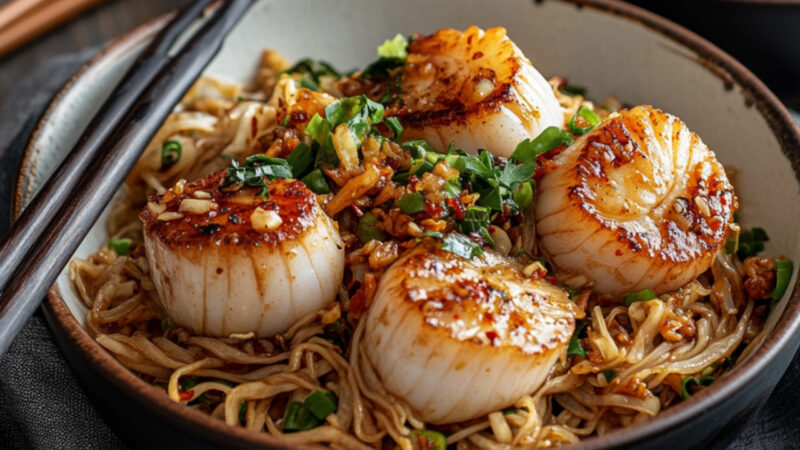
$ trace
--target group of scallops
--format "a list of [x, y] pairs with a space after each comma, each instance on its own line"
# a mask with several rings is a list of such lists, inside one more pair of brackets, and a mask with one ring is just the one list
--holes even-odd
[[[555, 157], [555, 167], [539, 179], [535, 211], [538, 250], [549, 258], [560, 281], [613, 299], [645, 288], [660, 293], [674, 291], [707, 269], [726, 238], [737, 202], [724, 170], [711, 151], [677, 118], [649, 106], [639, 106], [614, 113]], [[421, 420], [440, 425], [471, 419], [509, 405], [540, 387], [559, 358], [563, 358], [580, 312], [562, 288], [529, 273], [506, 258], [490, 251], [471, 261], [426, 242], [395, 261], [382, 277], [365, 319], [364, 351], [388, 391], [409, 404]], [[315, 195], [299, 181], [280, 179], [268, 182], [269, 197], [260, 196], [258, 188], [227, 189], [222, 174], [216, 174], [170, 189], [142, 210], [146, 252], [161, 306], [173, 322], [199, 335], [224, 337], [252, 333], [261, 338], [283, 332], [301, 316], [331, 304], [337, 297], [345, 268], [345, 249], [336, 224], [321, 208]], [[544, 128], [564, 126], [564, 113], [548, 83], [500, 27], [483, 31], [473, 26], [462, 33], [448, 28], [410, 43], [402, 78], [402, 109], [396, 113], [405, 128], [404, 139], [424, 139], [441, 152], [452, 142], [468, 152], [483, 148], [507, 158], [522, 139], [535, 138]]]

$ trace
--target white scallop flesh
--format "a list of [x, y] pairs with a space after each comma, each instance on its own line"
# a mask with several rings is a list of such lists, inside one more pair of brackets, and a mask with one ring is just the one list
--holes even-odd
[[708, 269], [718, 251], [724, 246], [738, 201], [724, 169], [710, 149], [676, 117], [645, 104], [612, 115], [553, 159], [553, 168], [539, 179], [535, 210], [539, 249], [549, 257], [561, 279], [574, 287], [590, 286], [595, 292], [612, 298], [647, 289], [657, 294], [676, 290]]
[[185, 185], [179, 195], [172, 189], [153, 200], [142, 212], [146, 253], [161, 307], [175, 324], [199, 335], [224, 337], [252, 332], [259, 337], [268, 337], [287, 330], [301, 316], [324, 307], [335, 300], [344, 271], [344, 246], [336, 226], [317, 203], [316, 195], [297, 180], [276, 180], [269, 183], [269, 197], [259, 196], [261, 188], [245, 188], [232, 192], [224, 192], [224, 171]]
[[492, 28], [485, 31], [473, 26], [462, 32], [451, 29], [443, 29], [430, 36], [420, 38], [409, 44], [407, 60], [402, 72], [401, 106], [389, 112], [399, 118], [404, 126], [403, 140], [425, 139], [436, 151], [444, 152], [452, 141], [457, 148], [474, 153], [484, 148], [497, 156], [509, 157], [520, 141], [538, 136], [544, 129], [551, 126], [562, 127], [564, 113], [550, 85], [512, 41], [507, 37], [505, 28]]
[[363, 349], [387, 391], [408, 403], [421, 419], [434, 424], [452, 423], [467, 420], [513, 404], [520, 398], [535, 391], [546, 380], [558, 358], [564, 355], [579, 311], [562, 289], [534, 276], [525, 276], [518, 266], [489, 251], [481, 258], [471, 261], [430, 245], [423, 245], [394, 263], [381, 279], [366, 319]]

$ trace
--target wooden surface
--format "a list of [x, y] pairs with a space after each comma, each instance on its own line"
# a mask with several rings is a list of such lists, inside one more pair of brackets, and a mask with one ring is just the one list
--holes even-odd
[[[41, 60], [63, 53], [75, 52], [88, 48], [100, 46], [134, 28], [145, 21], [188, 3], [188, 0], [110, 0], [105, 3], [58, 27], [46, 34], [32, 41], [20, 49], [0, 59], [0, 104], [21, 79]], [[1, 5], [9, 0], [0, 0]]]

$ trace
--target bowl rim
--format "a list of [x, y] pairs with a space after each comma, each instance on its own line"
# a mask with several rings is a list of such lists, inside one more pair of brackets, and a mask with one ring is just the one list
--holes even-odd
[[[636, 6], [617, 0], [556, 0], [573, 4], [578, 8], [587, 7], [640, 24], [693, 51], [697, 56], [696, 62], [721, 79], [728, 90], [738, 85], [747, 107], [755, 106], [767, 123], [791, 164], [796, 177], [800, 181], [800, 131], [787, 110], [772, 92], [750, 71], [728, 54], [698, 35], [669, 20]], [[68, 308], [55, 285], [49, 290], [44, 307], [50, 326], [59, 327], [69, 339], [67, 343], [78, 350], [97, 372], [117, 389], [138, 400], [139, 404], [160, 419], [191, 426], [205, 436], [225, 436], [236, 439], [235, 443], [285, 449], [317, 448], [298, 444], [264, 433], [253, 433], [241, 427], [234, 427], [171, 400], [160, 390], [155, 389], [123, 366], [89, 336]], [[656, 418], [581, 441], [573, 448], [608, 447], [629, 444], [651, 438], [678, 426], [711, 409], [715, 404], [743, 389], [762, 371], [767, 368], [800, 329], [800, 282], [796, 282], [783, 314], [757, 351], [746, 361], [709, 388], [693, 396], [693, 401], [676, 405], [660, 413]], [[54, 97], [41, 117], [23, 152], [13, 199], [13, 215], [17, 218], [21, 211], [28, 171], [35, 170], [37, 156], [34, 147], [54, 109], [87, 71], [114, 55], [128, 51], [150, 38], [172, 18], [172, 12], [146, 22], [111, 42], [78, 70]]]

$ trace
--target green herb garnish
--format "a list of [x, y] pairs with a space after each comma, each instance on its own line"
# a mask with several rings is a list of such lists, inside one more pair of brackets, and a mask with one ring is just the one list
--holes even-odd
[[299, 143], [295, 149], [285, 158], [291, 168], [292, 176], [298, 179], [305, 175], [312, 166], [314, 162], [314, 156], [310, 147], [303, 143]]
[[618, 374], [618, 372], [612, 369], [606, 369], [601, 372], [605, 378], [607, 382], [611, 382]]
[[327, 76], [336, 79], [340, 79], [343, 75], [331, 65], [323, 61], [317, 61], [310, 59], [303, 59], [284, 72], [288, 74], [297, 74], [301, 75], [300, 80], [301, 87], [316, 91], [320, 90], [320, 85], [321, 77]]
[[403, 196], [398, 199], [398, 205], [404, 214], [412, 214], [424, 211], [425, 207], [425, 202], [423, 197], [421, 193], [410, 193]]
[[774, 289], [770, 297], [775, 300], [781, 299], [786, 291], [793, 274], [793, 264], [790, 260], [781, 258], [775, 258], [776, 274], [776, 281]]
[[627, 294], [625, 295], [624, 300], [624, 305], [629, 306], [636, 302], [647, 301], [654, 299], [656, 297], [653, 291], [649, 289], [644, 289], [644, 290]]
[[474, 242], [464, 235], [456, 233], [451, 233], [444, 237], [442, 247], [443, 250], [453, 253], [467, 259], [471, 259], [482, 256], [484, 253], [480, 245]]
[[163, 143], [161, 150], [161, 160], [162, 170], [167, 168], [175, 164], [180, 160], [182, 152], [182, 145], [177, 141], [171, 140]]
[[[581, 106], [572, 117], [569, 123], [569, 127], [572, 133], [576, 135], [582, 135], [587, 133], [593, 129], [601, 120], [591, 109]], [[586, 121], [588, 125], [584, 127], [577, 126], [576, 122], [579, 117]]]
[[132, 242], [131, 238], [111, 238], [107, 246], [114, 251], [117, 255], [121, 256], [125, 256], [129, 255]]
[[362, 243], [365, 244], [372, 240], [383, 241], [386, 237], [385, 232], [377, 228], [376, 225], [378, 219], [372, 212], [368, 212], [359, 218], [357, 229], [357, 235]]
[[430, 450], [446, 450], [447, 446], [445, 436], [439, 432], [431, 430], [415, 430], [411, 432], [410, 437], [415, 444], [414, 448]]
[[407, 50], [408, 40], [398, 33], [392, 40], [387, 40], [377, 48], [378, 60], [368, 65], [360, 74], [360, 78], [373, 78], [388, 77], [393, 70], [403, 66], [407, 55]]
[[292, 178], [292, 171], [286, 159], [278, 158], [272, 158], [259, 154], [245, 158], [244, 164], [240, 167], [236, 161], [232, 161], [232, 166], [227, 169], [227, 175], [225, 180], [227, 184], [242, 185], [249, 187], [263, 187], [262, 195], [268, 194], [267, 188], [266, 179], [287, 178]]
[[328, 415], [334, 413], [337, 408], [338, 400], [332, 392], [318, 390], [311, 393], [303, 402], [293, 401], [289, 403], [285, 412], [283, 430], [285, 433], [309, 430], [320, 426]]
[[313, 170], [300, 180], [313, 192], [317, 194], [326, 194], [330, 192], [330, 188], [327, 182], [323, 173], [319, 170]]
[[[739, 235], [738, 240], [735, 246], [737, 255], [741, 261], [749, 257], [755, 256], [759, 253], [764, 250], [764, 242], [769, 241], [769, 238], [763, 228], [756, 227], [749, 230], [742, 231]], [[727, 250], [727, 241], [726, 243], [726, 252]]]
[[586, 358], [587, 354], [586, 352], [580, 343], [580, 335], [586, 327], [588, 323], [582, 320], [577, 323], [575, 330], [568, 344], [568, 348], [567, 353], [569, 355], [580, 356]]
[[573, 141], [573, 137], [567, 132], [556, 127], [552, 126], [542, 131], [534, 140], [526, 139], [519, 143], [512, 155], [511, 159], [521, 163], [525, 163], [534, 162], [539, 155], [563, 145], [570, 145]]

